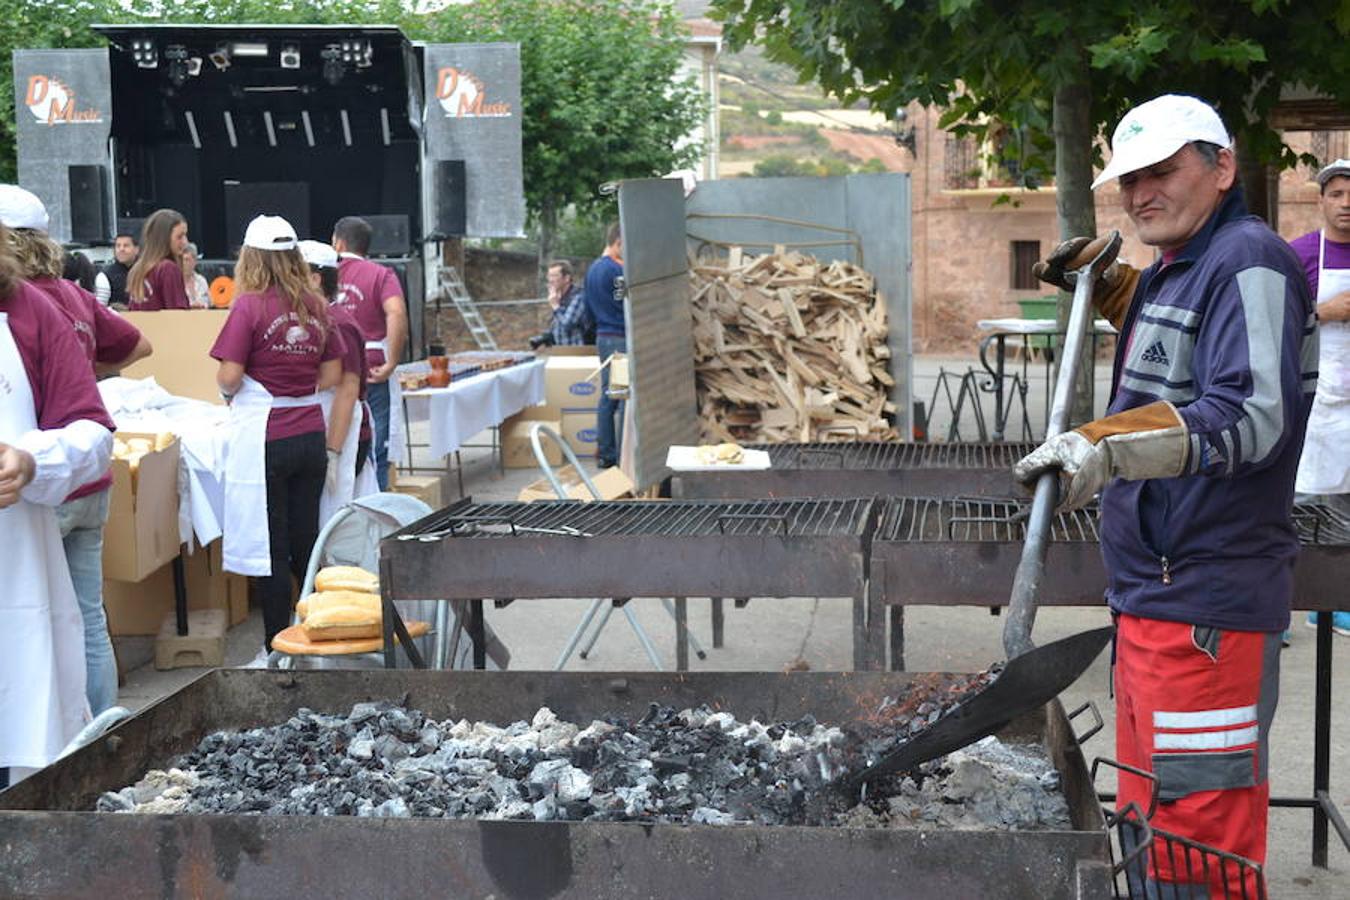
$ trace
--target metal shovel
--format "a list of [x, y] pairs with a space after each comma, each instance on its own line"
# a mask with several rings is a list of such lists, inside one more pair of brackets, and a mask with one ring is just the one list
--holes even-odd
[[[1030, 637], [1037, 609], [1037, 593], [1044, 574], [1051, 525], [1059, 494], [1058, 471], [1049, 471], [1039, 476], [1029, 514], [1022, 556], [1015, 575], [1003, 637], [1007, 662], [991, 684], [961, 701], [937, 721], [857, 775], [850, 782], [851, 788], [888, 773], [911, 770], [920, 764], [966, 746], [999, 730], [1012, 720], [1049, 702], [1079, 677], [1106, 646], [1115, 630], [1111, 626], [1090, 630], [1037, 648]], [[1092, 291], [1097, 278], [1114, 260], [1122, 243], [1119, 232], [1112, 231], [1093, 260], [1076, 273], [1074, 297], [1047, 429], [1047, 439], [1066, 430], [1081, 353], [1093, 315]]]

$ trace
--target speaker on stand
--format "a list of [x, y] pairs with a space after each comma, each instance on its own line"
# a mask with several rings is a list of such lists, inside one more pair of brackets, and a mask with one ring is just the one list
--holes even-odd
[[111, 218], [108, 171], [101, 165], [73, 165], [67, 167], [68, 176], [70, 223], [70, 238], [73, 243], [92, 245], [109, 243], [111, 238], [107, 233]]

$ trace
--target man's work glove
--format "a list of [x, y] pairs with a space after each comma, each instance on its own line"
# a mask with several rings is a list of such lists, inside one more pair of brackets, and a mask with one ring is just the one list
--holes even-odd
[[1059, 469], [1060, 490], [1057, 513], [1084, 507], [1114, 477], [1132, 480], [1174, 477], [1184, 472], [1189, 448], [1188, 429], [1171, 403], [1159, 401], [1096, 420], [1047, 440], [1015, 465], [1014, 478], [1032, 492], [1040, 475], [1049, 470]]
[[[1088, 263], [1103, 249], [1111, 237], [1107, 235], [1093, 239], [1085, 237], [1072, 238], [1057, 245], [1046, 259], [1033, 264], [1033, 274], [1042, 281], [1070, 292], [1075, 288], [1070, 274]], [[1093, 289], [1093, 302], [1099, 313], [1119, 331], [1122, 325], [1140, 275], [1140, 271], [1127, 263], [1116, 260], [1110, 264], [1099, 278]]]
[[528, 342], [530, 350], [536, 350], [543, 346], [553, 346], [555, 342], [551, 332], [545, 332], [530, 338]]
[[329, 448], [327, 450], [327, 466], [325, 476], [325, 491], [330, 494], [336, 493], [338, 487], [339, 473], [340, 451]]

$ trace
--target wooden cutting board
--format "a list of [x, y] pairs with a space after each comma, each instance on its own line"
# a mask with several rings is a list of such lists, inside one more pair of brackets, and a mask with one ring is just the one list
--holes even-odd
[[[311, 655], [315, 656], [346, 655], [378, 652], [383, 649], [383, 640], [379, 638], [353, 639], [311, 642], [306, 637], [301, 625], [292, 625], [276, 635], [272, 642], [273, 649], [290, 655]], [[407, 621], [406, 624], [410, 637], [417, 638], [426, 635], [430, 629], [429, 623], [421, 621]]]

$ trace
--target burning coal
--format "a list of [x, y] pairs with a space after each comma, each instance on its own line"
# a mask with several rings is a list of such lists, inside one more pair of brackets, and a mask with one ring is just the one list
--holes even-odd
[[465, 720], [434, 721], [418, 711], [389, 703], [359, 703], [344, 717], [303, 709], [283, 724], [241, 731], [211, 733], [167, 770], [153, 770], [135, 785], [100, 796], [96, 809], [107, 812], [327, 815], [728, 824], [736, 823], [922, 827], [1038, 828], [1068, 826], [1067, 808], [1052, 765], [1037, 748], [1009, 748], [992, 739], [927, 765], [908, 777], [883, 780], [862, 805], [841, 795], [840, 782], [936, 719], [965, 692], [988, 681], [984, 674], [953, 685], [919, 687], [901, 703], [885, 697], [862, 721], [840, 728], [810, 718], [766, 724], [703, 707], [679, 711], [654, 704], [636, 721], [613, 717], [581, 727], [542, 707], [531, 720], [505, 726]]

